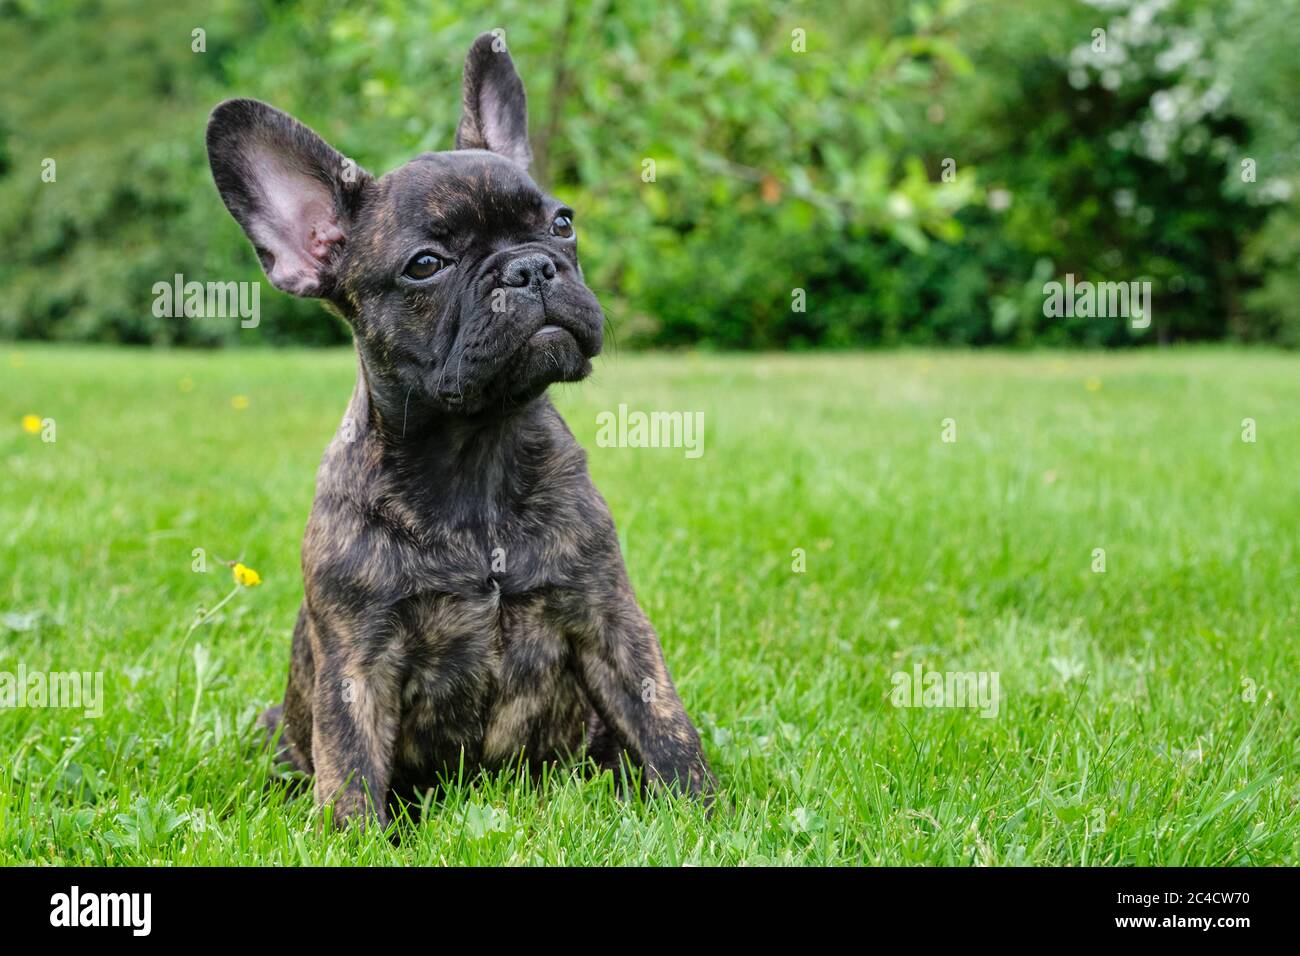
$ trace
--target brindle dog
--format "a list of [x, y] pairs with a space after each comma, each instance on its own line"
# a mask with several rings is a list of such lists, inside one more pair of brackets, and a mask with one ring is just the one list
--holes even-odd
[[229, 211], [246, 231], [273, 286], [296, 295], [319, 298], [351, 324], [358, 357], [358, 379], [341, 427], [323, 457], [302, 554], [306, 591], [293, 636], [290, 674], [284, 702], [262, 717], [289, 762], [314, 776], [317, 804], [333, 803], [336, 821], [373, 814], [386, 823], [393, 799], [436, 784], [462, 767], [496, 769], [523, 755], [534, 765], [584, 752], [599, 766], [616, 770], [625, 754], [648, 782], [708, 796], [715, 786], [698, 738], [670, 679], [658, 640], [629, 584], [609, 509], [589, 478], [584, 453], [545, 394], [550, 382], [582, 380], [602, 343], [603, 314], [578, 265], [572, 211], [531, 181], [524, 87], [502, 42], [487, 33], [472, 44], [464, 68], [463, 110], [453, 151], [424, 154], [376, 180], [295, 119], [261, 102], [239, 98], [215, 108], [206, 141], [214, 180]]

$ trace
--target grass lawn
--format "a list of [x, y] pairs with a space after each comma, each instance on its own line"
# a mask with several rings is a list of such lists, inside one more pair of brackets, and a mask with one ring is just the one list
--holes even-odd
[[[0, 709], [0, 864], [1300, 864], [1300, 694], [1300, 357], [1215, 349], [1127, 354], [920, 354], [733, 357], [616, 355], [602, 360], [592, 381], [553, 391], [619, 524], [630, 573], [731, 807], [710, 817], [690, 803], [619, 801], [609, 783], [559, 771], [539, 784], [506, 776], [457, 786], [395, 842], [374, 831], [318, 834], [310, 798], [293, 797], [249, 746], [252, 717], [282, 693], [301, 586], [298, 553], [318, 459], [341, 417], [355, 373], [349, 352], [174, 353], [0, 347], [0, 672], [103, 671], [103, 717], [52, 707]], [[704, 456], [692, 461], [679, 449], [597, 448], [597, 412], [629, 408], [705, 412]], [[1000, 694], [996, 717], [968, 708], [895, 707], [893, 676], [923, 672], [996, 672]], [[211, 608], [235, 587], [220, 558], [240, 558], [263, 575], [187, 636], [199, 607]], [[25, 414], [55, 419], [55, 443], [23, 430]], [[192, 571], [194, 548], [207, 549], [208, 573]], [[1256, 422], [1257, 442], [1242, 441], [1246, 418]], [[955, 420], [956, 442], [942, 441], [947, 418]]]

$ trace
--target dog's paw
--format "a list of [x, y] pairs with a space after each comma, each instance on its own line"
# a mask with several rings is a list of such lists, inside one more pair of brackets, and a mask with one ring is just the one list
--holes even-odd
[[365, 830], [375, 826], [381, 831], [387, 828], [389, 821], [388, 813], [384, 807], [376, 804], [363, 792], [354, 788], [347, 788], [321, 804], [321, 830], [340, 830], [354, 828]]

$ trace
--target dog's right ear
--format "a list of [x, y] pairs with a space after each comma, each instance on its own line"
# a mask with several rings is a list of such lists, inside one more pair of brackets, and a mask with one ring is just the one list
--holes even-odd
[[370, 176], [293, 117], [257, 100], [235, 99], [221, 103], [213, 110], [207, 128], [206, 141], [212, 175], [223, 201], [250, 239], [272, 284], [283, 291], [306, 297], [328, 297], [333, 286], [340, 255]]

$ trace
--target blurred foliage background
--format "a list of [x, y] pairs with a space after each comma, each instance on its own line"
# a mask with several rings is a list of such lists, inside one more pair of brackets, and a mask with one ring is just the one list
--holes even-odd
[[[419, 151], [449, 148], [458, 116], [461, 58], [475, 34], [501, 26], [529, 91], [536, 178], [577, 209], [584, 266], [622, 345], [787, 348], [912, 344], [1124, 345], [1213, 338], [1300, 344], [1300, 129], [1289, 113], [1300, 87], [1300, 17], [1279, 0], [962, 0], [789, 3], [772, 0], [691, 0], [671, 5], [615, 0], [504, 0], [477, 14], [450, 0], [0, 0], [0, 337], [196, 345], [345, 342], [347, 330], [318, 306], [263, 288], [261, 326], [247, 331], [236, 320], [155, 318], [152, 285], [178, 273], [197, 281], [262, 280], [254, 255], [212, 188], [202, 144], [207, 111], [223, 97], [256, 96], [293, 113], [373, 173], [388, 171]], [[1044, 318], [1042, 285], [1067, 273], [1096, 281], [1152, 281], [1153, 327], [1133, 333], [1122, 319]], [[57, 181], [41, 181], [45, 158], [56, 160]], [[643, 182], [643, 160], [655, 160], [655, 182]]]

